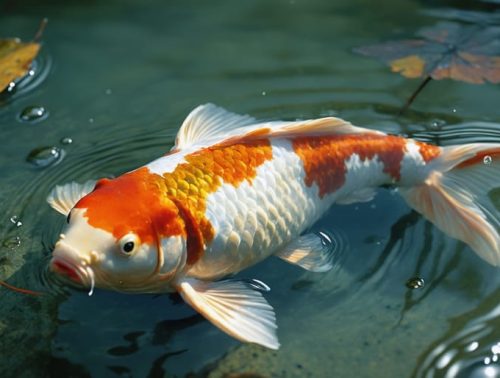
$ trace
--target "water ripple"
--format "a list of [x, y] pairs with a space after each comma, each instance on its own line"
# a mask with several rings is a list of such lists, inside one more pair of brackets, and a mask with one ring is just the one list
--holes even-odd
[[322, 229], [315, 233], [322, 239], [323, 246], [327, 246], [332, 257], [331, 264], [333, 268], [329, 271], [333, 274], [343, 268], [343, 265], [350, 247], [349, 242], [344, 232], [340, 230], [336, 229], [330, 229], [328, 230]]
[[476, 309], [453, 320], [450, 329], [444, 337], [436, 342], [423, 356], [413, 375], [416, 378], [432, 378], [436, 377], [451, 378], [464, 378], [474, 377], [491, 378], [500, 376], [500, 338], [498, 331], [500, 324], [500, 289], [498, 289], [485, 300], [486, 305]]
[[411, 136], [416, 139], [423, 141], [445, 146], [455, 144], [475, 143], [482, 142], [482, 143], [493, 142], [498, 143], [500, 136], [500, 124], [491, 122], [465, 122], [463, 123], [442, 125], [438, 129], [412, 133]]

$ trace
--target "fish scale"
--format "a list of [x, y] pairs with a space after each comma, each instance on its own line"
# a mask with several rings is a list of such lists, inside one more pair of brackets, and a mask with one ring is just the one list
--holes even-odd
[[[347, 160], [343, 162], [345, 172], [341, 179], [343, 183], [339, 187], [337, 180], [339, 172], [326, 169], [329, 163], [329, 156], [320, 157], [316, 160], [325, 162], [319, 168], [331, 173], [332, 177], [324, 176], [322, 191], [329, 191], [329, 195], [324, 195], [317, 184], [308, 180], [303, 157], [299, 156], [294, 148], [295, 141], [280, 139], [271, 141], [272, 159], [262, 164], [257, 170], [255, 177], [238, 185], [224, 184], [207, 198], [207, 216], [215, 231], [214, 240], [209, 243], [200, 260], [188, 270], [188, 275], [197, 278], [212, 279], [236, 273], [255, 263], [281, 250], [297, 236], [308, 228], [341, 196], [345, 197], [360, 187], [367, 188], [394, 183], [395, 178], [386, 172], [397, 167], [397, 178], [400, 178], [399, 168], [403, 162], [415, 169], [423, 160], [419, 151], [413, 154], [406, 154], [406, 141], [402, 138], [391, 136], [389, 140], [393, 146], [394, 152], [399, 159], [387, 159], [385, 164], [377, 157], [383, 153], [390, 156], [386, 145], [380, 143], [380, 138], [372, 138], [375, 148], [370, 144], [370, 140], [352, 149], [349, 156], [367, 155], [367, 151], [373, 153], [372, 158], [365, 157], [354, 164], [347, 165]], [[332, 140], [330, 150], [334, 150], [337, 158], [344, 141]], [[345, 183], [350, 173], [355, 175], [355, 181]], [[323, 138], [321, 146], [329, 145]], [[405, 181], [411, 181], [412, 177], [404, 177]], [[329, 182], [331, 189], [325, 186], [324, 182]], [[317, 144], [315, 139], [311, 138], [311, 144]], [[225, 154], [220, 150], [221, 157]]]
[[215, 238], [208, 244], [201, 259], [186, 272], [190, 276], [203, 279], [216, 278], [235, 273], [277, 252], [314, 223], [333, 202], [335, 195], [330, 195], [323, 198], [318, 197], [318, 189], [316, 185], [307, 186], [304, 179], [305, 173], [301, 159], [293, 150], [291, 140], [272, 140], [272, 158], [258, 167], [255, 177], [250, 181], [244, 181], [237, 186], [225, 183], [207, 198], [207, 216], [215, 231]]

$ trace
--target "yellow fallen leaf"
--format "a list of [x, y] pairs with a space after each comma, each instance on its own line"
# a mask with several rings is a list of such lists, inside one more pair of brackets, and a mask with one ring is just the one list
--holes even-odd
[[24, 43], [17, 39], [5, 39], [0, 41], [0, 93], [7, 88], [11, 82], [26, 75], [34, 58], [37, 56], [41, 44], [33, 42]]
[[390, 65], [393, 72], [400, 72], [404, 76], [410, 78], [416, 78], [421, 76], [424, 70], [425, 65], [425, 61], [417, 55], [412, 55], [405, 57], [391, 61]]

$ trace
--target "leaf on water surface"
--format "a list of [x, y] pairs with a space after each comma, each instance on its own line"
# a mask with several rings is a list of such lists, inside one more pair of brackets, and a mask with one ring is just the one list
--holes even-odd
[[389, 42], [357, 48], [353, 51], [361, 54], [377, 58], [389, 64], [393, 72], [398, 72], [402, 75], [409, 78], [425, 78], [420, 86], [416, 89], [401, 111], [406, 109], [430, 80], [452, 79], [475, 84], [482, 84], [486, 82], [500, 83], [500, 27], [486, 24], [478, 25], [465, 25], [446, 21], [438, 23], [434, 26], [421, 28], [417, 33], [420, 39], [411, 39]]
[[5, 39], [0, 41], [0, 91], [5, 90], [9, 85], [13, 81], [24, 76], [28, 71], [32, 61], [39, 51], [40, 45], [37, 43], [24, 43], [17, 39]]
[[28, 72], [33, 60], [37, 55], [40, 49], [40, 45], [38, 42], [48, 21], [45, 18], [41, 23], [38, 31], [32, 42], [23, 42], [16, 38], [4, 39], [0, 39], [0, 92], [2, 92], [14, 81], [26, 75]]
[[439, 22], [436, 26], [423, 28], [416, 34], [422, 38], [397, 41], [390, 41], [385, 43], [357, 48], [355, 51], [361, 54], [378, 58], [389, 64], [394, 72], [400, 72], [403, 76], [411, 78], [424, 77], [428, 76], [436, 80], [448, 78], [477, 84], [481, 84], [487, 81], [494, 83], [500, 83], [500, 27], [492, 26], [463, 25], [451, 22]]

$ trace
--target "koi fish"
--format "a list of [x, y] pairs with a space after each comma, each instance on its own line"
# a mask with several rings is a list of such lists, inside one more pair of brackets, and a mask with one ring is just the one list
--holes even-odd
[[441, 147], [354, 126], [349, 122], [333, 117], [293, 122], [259, 122], [250, 116], [233, 114], [210, 103], [195, 108], [183, 123], [170, 152], [146, 165], [116, 178], [78, 184], [74, 182], [54, 188], [47, 199], [52, 208], [67, 216], [67, 224], [55, 246], [50, 264], [52, 271], [90, 289], [90, 294], [97, 287], [125, 292], [178, 292], [186, 302], [221, 330], [240, 340], [275, 349], [279, 348], [274, 310], [254, 283], [233, 279], [223, 279], [273, 255], [310, 271], [325, 272], [332, 267], [332, 252], [319, 235], [306, 232], [332, 205], [371, 201], [380, 185], [394, 185], [410, 206], [447, 234], [464, 242], [483, 259], [496, 266], [500, 265], [499, 213], [488, 194], [492, 189], [500, 186], [500, 144], [480, 143]]

